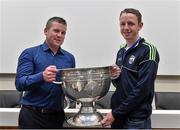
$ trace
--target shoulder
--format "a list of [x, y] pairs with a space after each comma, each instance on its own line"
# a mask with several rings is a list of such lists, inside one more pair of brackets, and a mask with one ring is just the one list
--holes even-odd
[[62, 53], [67, 56], [73, 58], [74, 58], [74, 55], [71, 53], [61, 48]]
[[119, 53], [126, 47], [126, 44], [125, 43], [121, 43], [119, 46], [118, 54]]
[[146, 56], [147, 60], [152, 60], [158, 62], [159, 62], [159, 55], [158, 51], [156, 47], [153, 43], [148, 42], [144, 40], [140, 43], [140, 47], [141, 45], [140, 49], [142, 49], [142, 50]]
[[42, 43], [41, 45], [37, 45], [32, 47], [29, 47], [23, 50], [23, 52], [32, 52], [42, 47]]
[[120, 47], [119, 49], [121, 49], [125, 47], [126, 45], [127, 44], [124, 43], [120, 44], [119, 48]]
[[157, 52], [157, 50], [156, 46], [152, 43], [148, 42], [144, 40], [144, 41], [141, 42], [143, 47], [148, 50], [151, 51], [156, 50]]
[[42, 43], [41, 45], [33, 46], [34, 47], [29, 47], [25, 49], [21, 52], [20, 57], [23, 57], [28, 55], [31, 56], [36, 52], [42, 47]]

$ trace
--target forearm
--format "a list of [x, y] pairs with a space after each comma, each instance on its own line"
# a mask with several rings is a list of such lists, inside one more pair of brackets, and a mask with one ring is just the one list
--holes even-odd
[[39, 73], [27, 76], [23, 76], [17, 75], [16, 77], [15, 86], [16, 84], [16, 89], [19, 91], [25, 91], [30, 90], [35, 84], [45, 81], [43, 80], [43, 76], [42, 72]]

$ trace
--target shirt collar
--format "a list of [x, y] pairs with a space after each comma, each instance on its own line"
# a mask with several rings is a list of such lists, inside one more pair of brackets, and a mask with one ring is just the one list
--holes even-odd
[[[43, 51], [49, 51], [50, 50], [51, 51], [47, 43], [45, 41], [42, 46], [43, 47]], [[62, 48], [60, 48], [57, 53], [58, 54], [64, 54], [64, 52]]]
[[141, 39], [141, 37], [140, 37], [135, 41], [137, 42], [134, 42], [132, 46], [130, 47], [132, 48], [136, 48], [134, 47], [138, 46], [139, 42]]
[[[137, 47], [139, 44], [143, 39], [144, 38], [139, 37], [133, 44], [129, 49], [131, 49]], [[127, 45], [127, 43], [125, 47], [126, 49]]]
[[130, 51], [138, 46], [140, 42], [144, 40], [144, 39], [140, 37], [135, 41], [137, 42], [134, 42], [132, 46], [126, 50], [127, 44], [126, 45], [124, 48], [125, 49], [125, 53], [131, 52]]

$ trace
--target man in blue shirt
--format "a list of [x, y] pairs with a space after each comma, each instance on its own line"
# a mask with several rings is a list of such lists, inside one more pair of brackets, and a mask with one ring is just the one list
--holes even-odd
[[59, 17], [53, 17], [48, 20], [45, 28], [44, 33], [46, 37], [44, 43], [37, 46], [26, 49], [23, 51], [18, 60], [18, 63], [15, 83], [17, 91], [24, 91], [23, 97], [22, 97], [20, 102], [22, 106], [19, 116], [19, 128], [24, 128], [28, 129], [33, 128], [62, 128], [65, 117], [64, 110], [64, 95], [61, 86], [52, 83], [52, 81], [60, 81], [60, 76], [57, 69], [70, 68], [75, 68], [75, 59], [73, 55], [65, 50], [61, 48], [65, 38], [67, 26], [66, 22], [63, 18]]
[[105, 116], [101, 122], [103, 126], [111, 125], [112, 128], [131, 129], [151, 129], [151, 121], [150, 117], [152, 112], [152, 106], [151, 106], [153, 98], [154, 92], [154, 85], [157, 72], [158, 68], [159, 59], [159, 55], [157, 50], [155, 46], [147, 42], [139, 36], [139, 31], [142, 29], [143, 25], [141, 18], [141, 13], [137, 10], [132, 8], [128, 8], [123, 10], [120, 14], [120, 31], [126, 42], [126, 44], [122, 45], [119, 50], [117, 54], [115, 69], [119, 71], [120, 68], [121, 72], [114, 75], [117, 78], [112, 81], [116, 89], [111, 99], [111, 107], [112, 111]]

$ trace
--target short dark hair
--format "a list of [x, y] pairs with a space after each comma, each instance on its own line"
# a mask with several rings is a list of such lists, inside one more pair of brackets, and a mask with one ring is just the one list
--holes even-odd
[[52, 24], [52, 22], [57, 22], [66, 26], [67, 26], [66, 20], [60, 17], [55, 17], [57, 16], [51, 18], [47, 21], [46, 26], [46, 28], [50, 28]]
[[124, 9], [122, 12], [121, 10], [120, 16], [124, 13], [131, 13], [137, 16], [138, 22], [139, 23], [143, 22], [142, 21], [142, 16], [140, 12], [139, 11], [139, 10], [132, 8], [128, 8]]

